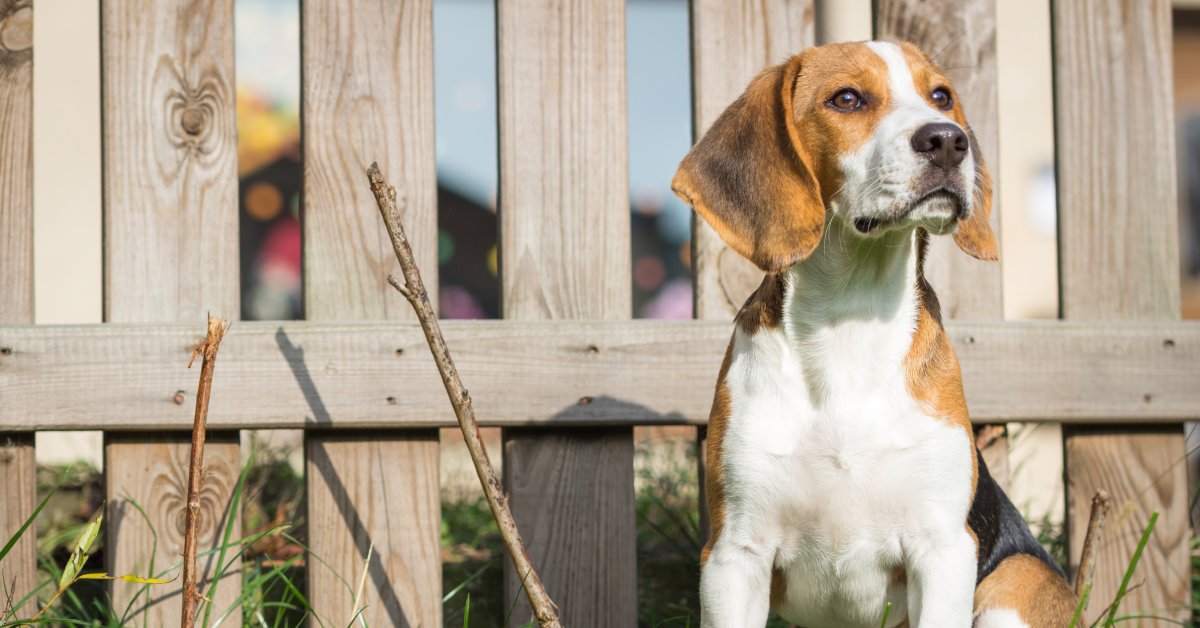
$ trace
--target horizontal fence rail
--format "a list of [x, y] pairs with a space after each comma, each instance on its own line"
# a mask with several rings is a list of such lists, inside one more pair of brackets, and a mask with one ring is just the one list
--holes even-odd
[[[727, 323], [692, 321], [447, 321], [443, 327], [460, 371], [475, 400], [481, 424], [497, 426], [549, 425], [702, 424], [707, 420], [716, 373], [732, 327]], [[1200, 404], [1200, 322], [951, 322], [946, 325], [958, 351], [972, 417], [976, 421], [1176, 421], [1193, 416]], [[456, 425], [419, 327], [411, 323], [236, 322], [223, 342], [209, 421], [212, 428], [295, 428], [446, 427]], [[202, 337], [203, 325], [0, 326], [0, 431], [83, 429], [126, 430], [190, 429], [196, 377], [186, 366], [193, 344]]]

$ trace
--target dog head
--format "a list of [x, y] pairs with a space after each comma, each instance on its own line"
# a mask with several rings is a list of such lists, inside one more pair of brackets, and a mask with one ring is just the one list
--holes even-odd
[[952, 234], [962, 250], [979, 259], [997, 260], [999, 247], [988, 223], [991, 205], [991, 180], [950, 80], [927, 55], [911, 44], [869, 42], [815, 47], [759, 74], [683, 159], [671, 188], [713, 226], [727, 244], [766, 271], [778, 271], [805, 259], [819, 244], [823, 230], [833, 221], [867, 239], [894, 230], [922, 228], [934, 234]]

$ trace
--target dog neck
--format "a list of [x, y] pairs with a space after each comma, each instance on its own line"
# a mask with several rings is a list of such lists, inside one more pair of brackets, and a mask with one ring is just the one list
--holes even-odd
[[912, 230], [897, 231], [868, 239], [856, 235], [838, 221], [830, 221], [821, 244], [810, 257], [786, 270], [783, 275], [782, 329], [805, 374], [806, 382], [817, 401], [839, 391], [851, 394], [876, 387], [894, 380], [903, 373], [905, 360], [910, 350], [922, 302], [920, 283], [920, 236]]

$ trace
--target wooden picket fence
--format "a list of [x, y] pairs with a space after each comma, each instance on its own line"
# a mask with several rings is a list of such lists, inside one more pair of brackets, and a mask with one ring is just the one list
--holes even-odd
[[[504, 479], [536, 564], [569, 625], [633, 626], [637, 608], [632, 428], [637, 424], [703, 425], [733, 312], [756, 279], [704, 224], [695, 224], [696, 322], [631, 321], [629, 189], [627, 171], [625, 8], [623, 0], [501, 0], [497, 2], [502, 320], [446, 323], [447, 338], [484, 424], [504, 427]], [[331, 568], [308, 561], [308, 598], [323, 616], [350, 619], [352, 599], [334, 573], [357, 575], [371, 546], [365, 613], [371, 625], [440, 626], [442, 592], [437, 428], [453, 425], [453, 416], [407, 304], [384, 283], [395, 263], [362, 171], [374, 159], [407, 196], [406, 226], [428, 285], [437, 287], [431, 0], [302, 0], [304, 322], [237, 322], [221, 347], [211, 409], [203, 535], [213, 544], [238, 473], [238, 428], [305, 429], [308, 544]], [[197, 375], [185, 368], [192, 345], [203, 336], [206, 311], [230, 316], [240, 311], [232, 0], [102, 0], [104, 325], [32, 326], [32, 39], [20, 36], [31, 0], [0, 0], [0, 276], [0, 541], [35, 507], [34, 431], [76, 429], [104, 430], [108, 572], [139, 572], [155, 548], [161, 564], [180, 554], [188, 440]], [[1200, 326], [1180, 322], [1169, 1], [1056, 0], [1053, 4], [1061, 321], [1003, 322], [999, 269], [936, 246], [928, 265], [962, 363], [972, 417], [978, 422], [1063, 422], [1070, 554], [1076, 560], [1091, 496], [1101, 486], [1116, 498], [1091, 609], [1109, 601], [1150, 511], [1162, 513], [1125, 610], [1150, 610], [1182, 621], [1190, 598], [1188, 495], [1182, 422], [1200, 415]], [[695, 128], [700, 133], [760, 69], [814, 43], [814, 0], [693, 0], [691, 11]], [[994, 0], [876, 0], [875, 32], [944, 51], [989, 163], [998, 165]], [[34, 545], [28, 535], [0, 568], [6, 585], [25, 592], [34, 586]], [[179, 593], [164, 586], [146, 612], [149, 626], [177, 622]], [[231, 578], [213, 602], [221, 609], [238, 596], [240, 583]], [[135, 587], [113, 586], [113, 604], [124, 606]], [[505, 596], [514, 598], [521, 578], [509, 569]], [[132, 510], [131, 499], [143, 505], [158, 535]]]

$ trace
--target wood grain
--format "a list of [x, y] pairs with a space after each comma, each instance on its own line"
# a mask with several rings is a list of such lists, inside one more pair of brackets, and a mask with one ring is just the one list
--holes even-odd
[[[32, 86], [33, 52], [32, 6], [29, 0], [0, 0], [0, 156], [0, 271], [0, 324], [32, 324], [34, 319], [33, 282], [33, 175], [32, 171], [33, 93]], [[7, 542], [35, 508], [35, 467], [33, 433], [15, 433], [0, 436], [0, 502], [6, 505], [0, 515], [0, 541]], [[32, 531], [21, 538], [0, 567], [0, 608], [9, 600], [14, 602], [36, 587], [36, 533]]]
[[504, 317], [527, 319], [625, 319], [631, 315], [631, 266], [625, 70], [625, 4], [618, 0], [501, 0], [497, 9], [498, 30], [501, 272]]
[[409, 305], [386, 284], [386, 276], [400, 272], [373, 196], [363, 177], [372, 160], [408, 200], [402, 218], [420, 268], [426, 277], [432, 303], [437, 303], [437, 217], [433, 105], [432, 0], [403, 0], [399, 2], [317, 0], [302, 3], [302, 56], [304, 167], [303, 192], [305, 317], [315, 320], [415, 320]]
[[[6, 543], [20, 528], [36, 507], [36, 477], [34, 437], [32, 433], [20, 432], [12, 434], [0, 434], [0, 498], [6, 506], [0, 510], [0, 540]], [[31, 526], [0, 564], [0, 608], [8, 609], [37, 586], [36, 555], [36, 526]], [[35, 600], [17, 609], [16, 617], [26, 618], [34, 614], [38, 608]]]
[[[1067, 483], [1071, 572], [1077, 572], [1081, 545], [1086, 531], [1092, 496], [1097, 488], [1103, 488], [1115, 496], [1106, 524], [1097, 562], [1089, 614], [1093, 619], [1111, 602], [1152, 512], [1158, 510], [1160, 516], [1131, 583], [1140, 585], [1122, 601], [1119, 616], [1151, 611], [1156, 616], [1185, 622], [1190, 616], [1190, 556], [1189, 493], [1180, 469], [1186, 467], [1184, 443], [1177, 426], [1162, 426], [1157, 428], [1140, 427], [1133, 431], [1126, 427], [1071, 429], [1066, 441]], [[1160, 625], [1153, 621], [1141, 625]]]
[[309, 435], [306, 442], [307, 460], [307, 521], [309, 545], [323, 561], [309, 561], [308, 578], [310, 600], [319, 615], [333, 625], [349, 625], [356, 612], [353, 591], [363, 574], [367, 553], [371, 552], [370, 564], [366, 564], [366, 586], [361, 604], [368, 626], [441, 626], [442, 581], [440, 547], [440, 507], [438, 485], [438, 442], [436, 430], [388, 431]]
[[[198, 333], [208, 312], [230, 318], [239, 314], [239, 274], [232, 2], [228, 0], [110, 0], [101, 4], [101, 56], [102, 60], [105, 320], [109, 322], [191, 322]], [[152, 553], [158, 566], [179, 560], [189, 448], [188, 433], [153, 433], [108, 435], [105, 447], [110, 546], [105, 556], [110, 574], [144, 573]], [[205, 493], [213, 514], [223, 513], [239, 468], [236, 435], [229, 435], [228, 445], [207, 447]], [[140, 612], [130, 620], [165, 626], [177, 622], [182, 600], [178, 584], [152, 588], [149, 600], [138, 598]], [[240, 577], [232, 577], [222, 585], [215, 604], [220, 611], [240, 594]], [[112, 586], [114, 606], [121, 609], [137, 593], [137, 586], [120, 583]], [[188, 360], [177, 357], [178, 363], [159, 365], [195, 382], [199, 375], [184, 368]], [[129, 498], [136, 499], [150, 516], [147, 523], [130, 510]], [[204, 539], [211, 545], [216, 519], [209, 517]], [[167, 425], [171, 412], [163, 407], [156, 430]], [[120, 415], [121, 406], [106, 406], [103, 412]], [[240, 536], [240, 517], [234, 518], [234, 538]], [[191, 412], [192, 403], [169, 404]], [[217, 383], [212, 398], [221, 399], [223, 392]]]
[[[753, 77], [767, 66], [778, 63], [814, 44], [814, 13], [812, 0], [697, 0], [691, 3], [692, 38], [693, 114], [695, 137], [699, 138], [723, 110], [739, 96]], [[729, 321], [761, 281], [762, 272], [747, 260], [728, 248], [704, 221], [693, 215], [693, 260], [695, 291], [695, 313], [697, 318]]]
[[103, 131], [105, 254], [105, 321], [113, 322], [205, 321], [206, 311], [228, 317], [239, 313], [239, 275], [232, 2], [228, 0], [113, 0], [102, 3]]
[[[432, 0], [390, 2], [321, 0], [303, 3], [302, 62], [303, 75], [305, 311], [309, 320], [416, 320], [410, 305], [386, 284], [387, 275], [400, 270], [364, 172], [373, 160], [406, 198], [402, 218], [420, 268], [437, 304], [437, 220], [433, 107]], [[353, 591], [344, 591], [339, 578], [357, 584], [369, 548], [373, 550], [362, 605], [369, 625], [440, 626], [442, 585], [439, 546], [440, 509], [437, 430], [398, 430], [349, 435], [318, 429], [329, 422], [324, 387], [304, 393], [309, 407], [296, 416], [311, 416], [314, 429], [307, 431], [308, 543], [330, 566], [309, 561], [308, 597], [319, 615], [340, 626], [349, 623], [357, 611]], [[348, 416], [377, 404], [404, 403], [404, 397], [392, 391], [379, 398], [361, 397]], [[431, 363], [427, 363], [433, 391], [442, 394], [436, 415], [453, 419]], [[411, 347], [413, 355], [429, 356], [422, 343]], [[302, 382], [297, 369], [292, 385]], [[314, 371], [327, 366], [309, 362]]]
[[[896, 41], [910, 41], [923, 49], [946, 71], [959, 95], [973, 134], [994, 177], [998, 176], [999, 153], [996, 55], [996, 0], [879, 0], [876, 4], [875, 28], [877, 38]], [[925, 265], [925, 274], [937, 292], [944, 317], [955, 319], [1002, 319], [1001, 264], [978, 261], [962, 253], [950, 238], [933, 238]], [[991, 220], [993, 231], [999, 235], [1000, 203], [995, 199]]]
[[[1180, 317], [1179, 271], [1171, 59], [1171, 4], [1165, 0], [1135, 2], [1064, 0], [1053, 3], [1062, 315], [1069, 319], [1121, 318], [1170, 320]], [[1110, 517], [1091, 595], [1093, 610], [1112, 600], [1124, 569], [1152, 510], [1162, 513], [1133, 581], [1146, 580], [1122, 602], [1121, 613], [1147, 611], [1179, 621], [1188, 617], [1190, 570], [1187, 543], [1189, 525], [1186, 470], [1181, 426], [1158, 430], [1075, 427], [1067, 428], [1068, 536], [1071, 559], [1075, 561], [1086, 529], [1090, 499], [1096, 488], [1105, 488], [1112, 495], [1114, 512], [1128, 515]]]
[[[717, 371], [732, 325], [712, 321], [633, 321], [445, 321], [442, 326], [461, 375], [470, 387], [481, 425], [498, 426], [703, 424], [707, 418]], [[960, 358], [972, 418], [977, 422], [1050, 420], [1073, 422], [1179, 421], [1194, 416], [1200, 399], [1200, 322], [953, 322], [946, 326]], [[234, 323], [222, 343], [209, 422], [214, 429], [249, 428], [345, 429], [388, 426], [449, 427], [456, 425], [419, 327], [415, 323]], [[197, 379], [184, 365], [202, 330], [194, 325], [0, 326], [0, 385], [0, 432], [46, 429], [188, 429]]]
[[[500, 258], [503, 313], [508, 320], [627, 319], [631, 313], [631, 248], [627, 154], [625, 4], [622, 0], [500, 0], [497, 6], [500, 178]], [[636, 621], [636, 535], [633, 515], [632, 430], [623, 427], [607, 430], [505, 433], [505, 486], [512, 496], [512, 511], [547, 590], [560, 609], [563, 625], [634, 625]], [[506, 563], [505, 599], [521, 598], [520, 576]], [[595, 397], [584, 394], [558, 407], [561, 412], [590, 407]], [[488, 404], [475, 395], [480, 380], [462, 373], [483, 416]], [[543, 394], [561, 392], [546, 380], [533, 379], [530, 386]], [[530, 614], [527, 606], [513, 616], [514, 623], [523, 624]], [[589, 573], [585, 578], [562, 578], [568, 570]], [[557, 473], [546, 473], [549, 460], [557, 461]], [[580, 526], [583, 513], [591, 513], [590, 526]], [[589, 558], [586, 569], [577, 569], [581, 555]]]
[[[636, 626], [637, 593], [636, 578], [631, 572], [637, 561], [637, 544], [631, 530], [635, 516], [632, 489], [634, 483], [632, 427], [618, 428], [586, 428], [548, 434], [541, 430], [519, 429], [507, 431], [504, 443], [504, 479], [512, 497], [510, 503], [529, 547], [534, 564], [551, 598], [559, 605], [564, 626]], [[514, 623], [522, 623], [533, 614], [526, 599], [519, 595], [513, 615]], [[521, 575], [510, 568], [505, 571], [506, 596], [520, 591]]]
[[0, 0], [0, 152], [4, 157], [0, 162], [0, 245], [0, 280], [4, 294], [0, 301], [0, 322], [13, 324], [33, 321], [33, 162], [32, 157], [33, 107], [32, 74], [33, 70], [32, 7], [29, 0]]
[[[105, 438], [105, 490], [108, 497], [105, 522], [107, 570], [110, 574], [175, 578], [180, 570], [184, 539], [190, 442], [168, 433], [107, 434]], [[200, 521], [197, 538], [200, 553], [218, 547], [229, 516], [229, 497], [236, 484], [240, 467], [237, 433], [225, 431], [208, 433], [205, 451], [205, 476], [201, 494]], [[132, 603], [131, 620], [157, 626], [178, 625], [182, 596], [178, 585], [151, 587], [148, 601], [141, 585], [118, 581], [112, 585], [112, 608], [123, 609]], [[222, 579], [213, 603], [215, 617], [229, 608], [240, 595], [241, 581], [240, 553], [234, 548], [225, 558], [233, 563]], [[216, 553], [199, 559], [197, 587], [205, 594], [218, 570]], [[240, 514], [232, 513], [236, 518], [232, 538], [241, 538]], [[232, 618], [241, 618], [236, 610]]]

